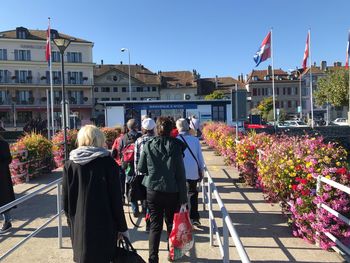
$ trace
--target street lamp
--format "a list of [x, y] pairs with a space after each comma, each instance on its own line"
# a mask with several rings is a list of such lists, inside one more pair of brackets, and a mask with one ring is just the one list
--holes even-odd
[[64, 53], [67, 47], [68, 47], [72, 40], [70, 39], [59, 38], [55, 38], [53, 41], [59, 50], [59, 51], [61, 55], [61, 60], [62, 90], [62, 97], [63, 107], [62, 111], [63, 127], [64, 141], [64, 145], [65, 161], [69, 160], [68, 159], [67, 135], [67, 122], [66, 118], [67, 114], [66, 109], [66, 102], [65, 89], [64, 68]]
[[129, 97], [131, 102], [132, 98], [131, 83], [131, 79], [130, 64], [130, 50], [126, 48], [122, 48], [121, 51], [122, 52], [126, 52], [127, 50], [128, 54], [129, 63], [128, 67], [129, 83]]

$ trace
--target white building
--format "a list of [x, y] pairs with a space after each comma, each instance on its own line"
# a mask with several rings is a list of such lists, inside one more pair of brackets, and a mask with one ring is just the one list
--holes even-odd
[[[15, 126], [20, 127], [30, 120], [39, 118], [46, 119], [47, 112], [46, 109], [47, 99], [46, 90], [50, 88], [49, 79], [49, 68], [45, 58], [46, 34], [46, 30], [31, 30], [23, 27], [19, 27], [14, 30], [0, 32], [0, 119], [4, 121], [6, 127]], [[66, 96], [70, 103], [70, 112], [75, 112], [83, 123], [89, 121], [91, 116], [93, 102], [92, 97], [93, 73], [92, 53], [93, 43], [88, 41], [60, 33], [52, 29], [51, 32], [51, 38], [61, 38], [72, 39], [70, 46], [66, 49], [64, 57], [65, 61], [65, 81], [67, 93]], [[59, 119], [61, 115], [61, 100], [62, 96], [61, 87], [61, 60], [60, 53], [52, 41], [52, 65], [54, 89], [55, 118]]]

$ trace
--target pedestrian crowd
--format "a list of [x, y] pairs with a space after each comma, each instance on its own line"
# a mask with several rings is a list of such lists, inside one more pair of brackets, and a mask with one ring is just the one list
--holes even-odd
[[[199, 138], [201, 134], [199, 121], [195, 116], [187, 119], [181, 118], [176, 121], [169, 117], [159, 117], [156, 121], [148, 116], [142, 116], [140, 129], [135, 119], [129, 119], [123, 128], [117, 128], [118, 136], [115, 140], [111, 152], [105, 148], [105, 136], [98, 128], [92, 125], [86, 125], [79, 130], [77, 138], [77, 148], [71, 152], [64, 166], [62, 187], [63, 203], [63, 209], [67, 218], [73, 250], [73, 261], [86, 263], [91, 262], [115, 262], [118, 242], [130, 239], [124, 212], [124, 206], [128, 207], [130, 221], [137, 228], [144, 227], [149, 236], [149, 263], [159, 262], [159, 247], [164, 220], [168, 239], [173, 226], [174, 213], [179, 212], [181, 206], [187, 205], [193, 226], [200, 227], [200, 217], [198, 211], [198, 184], [202, 179], [204, 164]], [[11, 157], [8, 144], [0, 138], [0, 207], [14, 200], [14, 195], [9, 168]], [[3, 215], [3, 224], [0, 235], [12, 229], [10, 211], [5, 211]], [[134, 220], [143, 216], [145, 220], [145, 226], [137, 225]]]

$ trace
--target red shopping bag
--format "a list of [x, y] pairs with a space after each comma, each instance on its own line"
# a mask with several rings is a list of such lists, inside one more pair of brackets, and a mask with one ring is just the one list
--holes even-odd
[[193, 247], [194, 241], [192, 233], [192, 225], [190, 221], [189, 212], [184, 204], [180, 209], [179, 213], [175, 213], [174, 216], [173, 227], [169, 237], [169, 256], [170, 260], [176, 260], [182, 257], [186, 253]]

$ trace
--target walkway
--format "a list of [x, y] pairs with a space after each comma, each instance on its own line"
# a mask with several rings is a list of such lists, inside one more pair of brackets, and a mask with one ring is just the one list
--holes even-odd
[[[215, 156], [211, 150], [203, 147], [206, 162], [223, 200], [227, 208], [231, 213], [231, 217], [241, 237], [243, 243], [252, 262], [337, 262], [345, 262], [335, 253], [323, 251], [315, 246], [306, 243], [302, 240], [291, 236], [291, 232], [280, 212], [280, 208], [277, 204], [272, 206], [264, 201], [261, 192], [245, 186], [237, 182], [238, 175], [236, 170], [231, 167], [225, 166], [223, 158], [219, 156]], [[64, 232], [63, 249], [58, 249], [56, 221], [7, 258], [4, 262], [15, 263], [27, 262], [44, 263], [72, 262], [72, 252], [66, 224], [64, 224]], [[13, 211], [14, 223], [13, 231], [7, 235], [0, 238], [0, 253], [3, 253], [55, 213], [56, 205], [56, 198], [55, 191], [49, 191], [27, 202]], [[217, 247], [209, 248], [207, 212], [202, 212], [202, 204], [200, 206], [203, 227], [195, 229], [195, 247], [188, 256], [177, 262], [200, 262], [219, 263], [221, 257]], [[131, 223], [129, 223], [130, 235], [139, 254], [147, 261], [148, 253], [148, 235], [144, 232], [144, 228], [140, 229], [131, 228]], [[56, 172], [51, 175], [34, 180], [29, 183], [15, 186], [15, 191], [20, 196], [33, 191], [42, 185], [55, 180], [60, 176], [60, 172]], [[167, 252], [164, 232], [160, 249], [160, 262], [166, 262]], [[232, 244], [230, 251], [232, 262], [240, 262], [235, 249]], [[139, 219], [140, 223], [144, 226], [144, 222]], [[217, 225], [221, 226], [220, 218]], [[219, 211], [215, 214], [220, 217]], [[214, 209], [218, 208], [214, 204]]]

